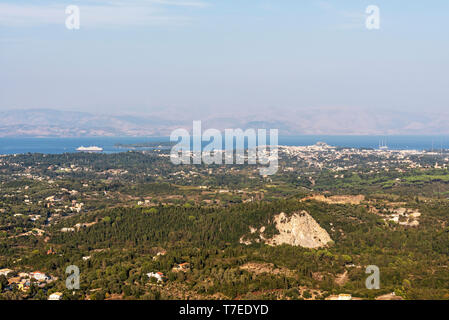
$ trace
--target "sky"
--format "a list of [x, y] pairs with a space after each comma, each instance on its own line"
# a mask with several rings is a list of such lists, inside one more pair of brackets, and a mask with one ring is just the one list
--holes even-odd
[[[175, 117], [185, 114], [230, 114], [235, 115], [262, 114], [267, 110], [288, 114], [306, 109], [358, 108], [372, 110], [394, 110], [400, 112], [444, 112], [449, 107], [449, 18], [449, 1], [445, 0], [359, 0], [334, 0], [101, 0], [0, 0], [0, 110], [38, 108], [48, 108], [99, 113], [143, 113], [166, 112]], [[80, 9], [80, 30], [67, 30], [65, 7], [76, 4]], [[365, 25], [368, 5], [376, 5], [380, 10], [380, 30], [368, 30]]]

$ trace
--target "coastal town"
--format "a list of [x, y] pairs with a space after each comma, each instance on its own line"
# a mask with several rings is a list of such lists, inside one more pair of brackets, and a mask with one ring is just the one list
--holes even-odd
[[[7, 299], [101, 299], [324, 299], [333, 300], [366, 299], [392, 300], [431, 296], [441, 298], [448, 296], [449, 292], [433, 285], [447, 278], [448, 217], [445, 213], [449, 203], [449, 152], [445, 150], [398, 150], [337, 147], [318, 143], [310, 146], [278, 146], [279, 170], [272, 176], [261, 176], [257, 165], [173, 165], [167, 149], [137, 150], [113, 154], [89, 153], [1, 155], [0, 160], [0, 297]], [[365, 269], [368, 264], [379, 265], [383, 272], [381, 291], [365, 289]], [[72, 275], [65, 270], [72, 265], [80, 269], [80, 289], [67, 289], [66, 280]], [[401, 272], [396, 267], [397, 263], [402, 265]]]

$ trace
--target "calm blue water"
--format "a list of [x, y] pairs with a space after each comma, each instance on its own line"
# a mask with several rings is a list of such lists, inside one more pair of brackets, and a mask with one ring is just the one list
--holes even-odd
[[[53, 154], [71, 152], [76, 152], [76, 148], [80, 146], [90, 146], [95, 145], [103, 148], [105, 153], [111, 153], [127, 151], [128, 149], [114, 147], [115, 143], [128, 144], [151, 142], [169, 141], [169, 137], [141, 137], [137, 138], [129, 137], [93, 137], [91, 138], [0, 138], [0, 154], [39, 153]], [[300, 146], [312, 145], [319, 141], [325, 142], [333, 146], [364, 148], [378, 148], [380, 141], [385, 141], [389, 148], [398, 150], [405, 149], [430, 150], [431, 149], [449, 149], [449, 136], [393, 136], [389, 137], [369, 136], [328, 136], [309, 135], [305, 136], [283, 136], [279, 137], [279, 145]]]

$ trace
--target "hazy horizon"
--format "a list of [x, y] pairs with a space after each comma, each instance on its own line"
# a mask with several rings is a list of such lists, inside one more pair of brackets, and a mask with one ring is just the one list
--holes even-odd
[[[206, 118], [229, 115], [269, 120], [284, 113], [286, 118], [308, 110], [327, 112], [339, 110], [352, 114], [395, 112], [412, 124], [415, 120], [409, 114], [425, 114], [437, 118], [439, 113], [447, 113], [448, 97], [449, 45], [441, 36], [441, 31], [449, 27], [447, 16], [449, 5], [448, 1], [410, 1], [405, 4], [383, 0], [354, 2], [350, 1], [220, 1], [202, 0], [194, 1], [136, 0], [123, 2], [116, 0], [93, 1], [81, 0], [63, 4], [48, 0], [30, 2], [6, 0], [0, 4], [0, 111], [26, 109], [54, 109], [66, 111], [81, 111], [99, 114], [137, 114], [150, 115], [166, 113], [182, 120], [200, 116]], [[70, 3], [80, 7], [80, 30], [67, 30], [65, 26], [65, 7]], [[366, 7], [372, 3], [380, 8], [381, 26], [379, 30], [366, 30]]]

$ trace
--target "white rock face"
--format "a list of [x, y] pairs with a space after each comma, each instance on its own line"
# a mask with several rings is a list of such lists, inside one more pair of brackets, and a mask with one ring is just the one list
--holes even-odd
[[317, 248], [325, 246], [332, 240], [326, 230], [321, 227], [305, 210], [299, 213], [295, 213], [289, 218], [285, 213], [281, 213], [275, 217], [276, 228], [278, 229], [279, 234], [270, 239], [265, 240], [266, 243], [273, 246], [287, 244], [294, 246], [299, 246], [307, 248]]

